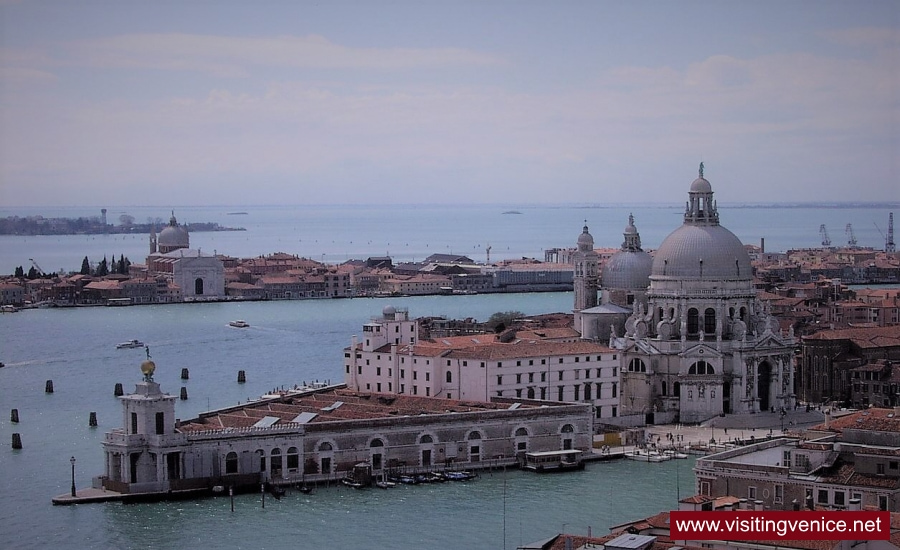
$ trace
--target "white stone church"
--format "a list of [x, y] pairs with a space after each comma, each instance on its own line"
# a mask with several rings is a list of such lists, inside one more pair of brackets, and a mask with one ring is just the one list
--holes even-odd
[[585, 340], [609, 341], [609, 347], [619, 351], [621, 379], [620, 414], [638, 423], [701, 422], [721, 414], [738, 414], [795, 407], [792, 354], [794, 343], [792, 331], [786, 335], [759, 300], [753, 284], [750, 259], [741, 241], [721, 224], [710, 183], [703, 176], [702, 162], [699, 177], [691, 184], [682, 226], [671, 233], [652, 256], [643, 250], [633, 218], [629, 218], [622, 249], [607, 261], [601, 275], [587, 225], [578, 239], [578, 251], [575, 256], [575, 327]]

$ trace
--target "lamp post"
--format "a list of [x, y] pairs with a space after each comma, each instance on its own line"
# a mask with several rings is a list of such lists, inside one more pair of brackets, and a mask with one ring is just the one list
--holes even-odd
[[74, 456], [70, 457], [71, 471], [71, 496], [76, 497], [75, 474], [75, 466], [76, 460]]

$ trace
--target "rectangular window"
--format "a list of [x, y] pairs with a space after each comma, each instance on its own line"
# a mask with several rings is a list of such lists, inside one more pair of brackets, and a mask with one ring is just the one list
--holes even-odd
[[845, 506], [845, 500], [846, 496], [844, 492], [836, 491], [833, 498], [834, 499], [833, 504], [836, 506], [841, 506], [841, 507]]
[[533, 383], [534, 381], [534, 373], [528, 373], [528, 381], [529, 383]]
[[574, 379], [577, 380], [579, 379], [579, 372], [576, 368], [573, 372], [574, 374]]
[[380, 393], [382, 391], [381, 387], [381, 383], [380, 382], [376, 384], [376, 391]]
[[156, 430], [156, 434], [161, 435], [165, 433], [164, 412], [158, 412], [155, 414]]
[[617, 417], [617, 406], [613, 406], [612, 408], [612, 412], [611, 416], [613, 417]]
[[497, 378], [497, 385], [502, 385], [502, 375], [498, 375]]
[[563, 401], [564, 386], [559, 386], [558, 389], [558, 401]]
[[876, 466], [876, 473], [879, 475], [884, 475], [885, 471], [884, 464], [879, 462]]
[[576, 356], [575, 358], [575, 362], [578, 363], [580, 362], [580, 357]]
[[546, 372], [541, 372], [541, 382], [546, 382]]
[[542, 365], [545, 365], [546, 363], [546, 359], [542, 359], [541, 362]]
[[828, 491], [824, 489], [819, 489], [818, 492], [818, 501], [817, 499], [818, 504], [823, 504], [827, 505], [829, 501], [828, 496]]
[[791, 464], [791, 455], [790, 451], [783, 451], [783, 466], [790, 468]]
[[425, 374], [425, 378], [426, 382], [429, 381], [430, 381], [430, 372], [426, 372]]
[[462, 364], [464, 367], [467, 366], [467, 361], [463, 361]]
[[577, 401], [580, 399], [580, 386], [575, 384], [574, 389], [574, 400]]
[[563, 371], [559, 371], [558, 374], [558, 380], [561, 381], [563, 380]]
[[358, 374], [361, 375], [362, 373], [362, 366], [360, 365], [358, 365]]
[[413, 371], [413, 380], [417, 380], [417, 371]]
[[498, 362], [497, 365], [498, 368], [502, 368], [502, 362]]
[[426, 396], [430, 396], [430, 387], [428, 386], [427, 385], [425, 389], [426, 391]]
[[781, 484], [774, 484], [774, 503], [779, 504], [783, 503], [783, 494], [784, 486]]
[[403, 379], [405, 378], [405, 369], [400, 369], [400, 378]]
[[516, 362], [516, 366], [521, 366], [521, 360], [517, 360]]
[[701, 495], [710, 496], [710, 482], [708, 481], [701, 481], [700, 484], [700, 493]]
[[533, 366], [534, 362], [533, 360], [529, 360], [528, 364], [530, 365], [528, 366]]
[[748, 487], [748, 499], [754, 502], [757, 498], [757, 491], [755, 486], [752, 486]]
[[561, 364], [565, 361], [564, 360], [563, 358], [559, 358], [558, 361], [559, 364]]
[[350, 373], [350, 365], [345, 365], [345, 373], [348, 374]]
[[415, 384], [413, 387], [413, 395], [418, 395], [417, 387]]
[[132, 412], [131, 415], [131, 433], [133, 434], [137, 434], [138, 432], [138, 418], [137, 413]]
[[611, 397], [614, 398], [618, 397], [617, 396], [617, 383], [613, 382], [615, 383], [612, 383], [612, 393]]
[[517, 398], [521, 398], [522, 396], [522, 389], [516, 389], [516, 396]]
[[381, 367], [377, 367], [376, 370], [376, 376], [381, 376]]
[[517, 384], [521, 384], [522, 382], [522, 374], [520, 373], [518, 374], [516, 374], [516, 382]]

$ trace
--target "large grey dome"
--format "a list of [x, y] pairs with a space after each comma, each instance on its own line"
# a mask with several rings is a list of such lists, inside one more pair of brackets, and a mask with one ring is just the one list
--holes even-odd
[[751, 280], [751, 265], [749, 256], [740, 240], [726, 228], [718, 225], [691, 225], [686, 223], [668, 236], [656, 251], [652, 265], [652, 277], [657, 278], [743, 279]]
[[653, 259], [648, 253], [642, 250], [634, 251], [622, 250], [612, 255], [605, 263], [602, 271], [601, 282], [602, 288], [607, 289], [646, 290], [649, 285], [649, 278], [651, 274]]
[[692, 182], [683, 225], [671, 233], [661, 244], [654, 257], [651, 278], [656, 279], [751, 280], [751, 265], [749, 256], [740, 240], [727, 229], [719, 225], [719, 218], [710, 183], [703, 176], [703, 163], [700, 163], [699, 177]]
[[184, 227], [179, 225], [173, 213], [170, 219], [169, 225], [162, 230], [159, 235], [157, 240], [160, 251], [164, 253], [183, 248], [189, 248], [189, 233]]

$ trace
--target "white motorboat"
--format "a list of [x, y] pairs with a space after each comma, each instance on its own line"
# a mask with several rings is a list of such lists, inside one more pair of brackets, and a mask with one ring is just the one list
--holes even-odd
[[626, 453], [625, 457], [632, 460], [657, 463], [655, 462], [661, 462], [672, 459], [672, 457], [667, 456], [656, 451], [651, 451], [639, 449], [636, 449], [631, 452]]
[[242, 320], [237, 320], [229, 322], [229, 326], [237, 328], [248, 328], [250, 325], [246, 321]]
[[116, 347], [118, 349], [123, 349], [140, 348], [145, 346], [144, 343], [136, 339], [133, 339], [129, 341], [117, 344]]

